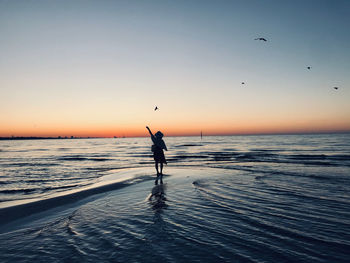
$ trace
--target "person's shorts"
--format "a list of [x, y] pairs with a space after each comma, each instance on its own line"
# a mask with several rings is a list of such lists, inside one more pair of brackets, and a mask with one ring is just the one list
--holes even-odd
[[161, 148], [157, 147], [155, 147], [153, 154], [154, 159], [156, 162], [163, 163], [167, 163], [165, 157], [164, 152]]

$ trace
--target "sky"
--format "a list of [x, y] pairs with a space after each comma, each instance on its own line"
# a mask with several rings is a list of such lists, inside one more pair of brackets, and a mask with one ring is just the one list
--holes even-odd
[[[334, 132], [350, 132], [350, 1], [335, 0], [282, 1], [278, 0], [210, 1], [179, 0], [139, 1], [82, 1], [0, 0], [0, 136], [93, 136], [99, 137], [126, 136], [147, 136], [146, 124], [154, 131], [161, 130], [166, 136], [197, 135], [202, 131], [204, 135]], [[267, 41], [253, 40], [263, 36]], [[160, 110], [154, 111], [156, 105]]]

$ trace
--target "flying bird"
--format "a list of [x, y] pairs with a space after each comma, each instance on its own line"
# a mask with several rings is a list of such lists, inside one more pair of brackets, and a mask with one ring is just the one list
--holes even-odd
[[156, 106], [154, 110], [155, 111], [159, 109], [157, 106]]
[[311, 66], [309, 66], [306, 68], [310, 70], [311, 68]]
[[241, 82], [242, 85], [246, 84], [244, 83], [246, 82]]
[[337, 87], [336, 87], [332, 87], [336, 90], [340, 89]]
[[257, 38], [253, 40], [257, 40], [266, 41], [264, 42], [268, 41], [264, 38], [260, 37], [261, 38]]

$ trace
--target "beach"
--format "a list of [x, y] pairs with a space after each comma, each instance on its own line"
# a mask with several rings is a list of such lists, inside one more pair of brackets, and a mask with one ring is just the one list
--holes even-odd
[[349, 50], [350, 0], [295, 1], [262, 0], [242, 1], [130, 1], [0, 0], [0, 90], [0, 263], [153, 263], [218, 263], [350, 263], [350, 54]]
[[[105, 139], [75, 142], [69, 146], [67, 142], [52, 142], [52, 145], [23, 142], [6, 142], [1, 145], [1, 164], [3, 168], [3, 179], [17, 169], [31, 171], [30, 180], [40, 176], [42, 180], [35, 188], [47, 189], [47, 180], [61, 181], [58, 177], [63, 170], [66, 175], [59, 191], [53, 187], [47, 191], [41, 190], [9, 192], [11, 190], [29, 189], [33, 181], [1, 185], [3, 199], [0, 210], [2, 221], [0, 228], [0, 262], [7, 262], [178, 262], [349, 262], [350, 238], [348, 231], [350, 225], [349, 170], [349, 135], [296, 135], [292, 136], [257, 136], [207, 137], [202, 140], [190, 137], [166, 138], [169, 151], [167, 155], [169, 165], [164, 168], [164, 185], [154, 185], [155, 171], [151, 161], [149, 138], [118, 140]], [[79, 186], [64, 188], [69, 179]], [[43, 175], [43, 171], [51, 172], [51, 177]], [[86, 181], [85, 174], [89, 174], [92, 179]]]

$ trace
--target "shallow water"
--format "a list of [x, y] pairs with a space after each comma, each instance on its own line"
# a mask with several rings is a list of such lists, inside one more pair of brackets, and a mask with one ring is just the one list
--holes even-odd
[[[57, 192], [78, 188], [97, 182], [99, 178], [108, 174], [116, 169], [151, 166], [153, 165], [150, 148], [151, 142], [149, 138], [132, 138], [128, 139], [98, 139], [62, 140], [0, 141], [0, 203], [13, 200], [40, 197]], [[337, 134], [335, 135], [300, 135], [268, 136], [216, 136], [200, 138], [194, 137], [175, 137], [165, 138], [169, 150], [166, 154], [170, 166], [201, 166], [243, 170], [262, 173], [280, 173], [292, 177], [310, 177], [341, 182], [347, 180], [350, 168], [350, 134]]]
[[[0, 227], [0, 262], [60, 262], [64, 261], [105, 262], [296, 262], [350, 262], [350, 238], [350, 135], [256, 136], [205, 137], [202, 141], [198, 138], [165, 138], [168, 148], [164, 195], [158, 201], [156, 196], [148, 200], [153, 187], [152, 159], [150, 155], [150, 140], [145, 138], [137, 139], [64, 140], [50, 141], [14, 141], [0, 142], [2, 174], [0, 187], [3, 201], [37, 196], [42, 197], [64, 189], [75, 188], [101, 180], [106, 175], [117, 172], [118, 168], [133, 167], [126, 172], [140, 178], [116, 190], [98, 194], [63, 207], [58, 207], [33, 216], [11, 227], [6, 226]], [[5, 192], [10, 189], [36, 189], [32, 191]], [[71, 183], [76, 186], [64, 188]]]

